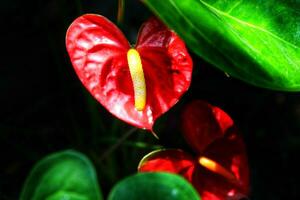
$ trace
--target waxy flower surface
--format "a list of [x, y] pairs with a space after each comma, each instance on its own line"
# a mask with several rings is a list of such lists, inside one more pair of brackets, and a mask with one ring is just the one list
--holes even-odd
[[203, 200], [238, 200], [249, 194], [249, 171], [245, 147], [243, 140], [237, 133], [237, 129], [234, 125], [233, 120], [222, 110], [203, 101], [198, 100], [189, 104], [185, 109], [182, 116], [182, 131], [187, 141], [194, 150], [194, 154], [190, 154], [184, 151], [177, 149], [167, 149], [154, 151], [145, 156], [141, 161], [138, 168], [139, 172], [163, 171], [180, 174], [193, 184], [198, 191]]
[[122, 32], [111, 22], [106, 18], [102, 16], [93, 14], [86, 14], [76, 19], [70, 26], [66, 35], [66, 46], [74, 68], [80, 80], [90, 93], [110, 112], [117, 117], [137, 127], [151, 130], [154, 123], [157, 118], [173, 106], [188, 88], [191, 80], [192, 66], [192, 61], [188, 53], [184, 43], [176, 34], [155, 18], [151, 18], [141, 26], [135, 47], [131, 47]]

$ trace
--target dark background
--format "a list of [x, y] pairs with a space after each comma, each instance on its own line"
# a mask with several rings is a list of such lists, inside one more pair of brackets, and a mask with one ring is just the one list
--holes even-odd
[[[106, 195], [114, 184], [123, 177], [135, 173], [138, 162], [144, 154], [160, 146], [186, 148], [182, 139], [172, 126], [177, 119], [180, 108], [192, 99], [203, 99], [222, 108], [231, 115], [240, 129], [246, 142], [250, 164], [251, 182], [252, 191], [250, 198], [255, 200], [300, 199], [299, 166], [300, 133], [300, 94], [277, 92], [258, 88], [226, 76], [193, 54], [194, 70], [191, 88], [178, 104], [159, 120], [155, 128], [161, 140], [155, 140], [149, 132], [137, 130], [112, 151], [106, 152], [110, 147], [130, 131], [132, 127], [116, 119], [104, 109], [87, 93], [74, 73], [65, 49], [65, 33], [69, 25], [75, 18], [84, 13], [97, 13], [103, 15], [116, 23], [117, 9], [117, 0], [90, 0], [86, 1], [74, 0], [35, 0], [30, 1], [14, 0], [0, 1], [0, 43], [1, 47], [0, 78], [0, 144], [1, 148], [0, 181], [0, 199], [17, 200], [23, 184], [30, 170], [37, 161], [47, 154], [60, 150], [71, 148], [84, 152], [92, 161], [96, 167], [103, 193]], [[134, 43], [138, 29], [142, 22], [152, 14], [140, 1], [127, 0], [124, 19], [123, 23], [119, 25], [129, 41]]]

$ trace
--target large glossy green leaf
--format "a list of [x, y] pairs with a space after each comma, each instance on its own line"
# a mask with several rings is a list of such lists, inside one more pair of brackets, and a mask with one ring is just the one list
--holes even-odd
[[75, 151], [69, 150], [67, 151], [59, 152], [46, 157], [36, 164], [26, 181], [22, 191], [20, 200], [102, 200], [101, 194], [99, 188], [95, 171], [92, 164], [85, 155]]
[[199, 195], [190, 183], [180, 176], [174, 174], [166, 173], [139, 173], [123, 180], [116, 185], [112, 190], [107, 200], [169, 200], [200, 200]]
[[266, 88], [291, 91], [300, 91], [300, 0], [144, 0], [146, 4], [152, 10], [166, 23], [172, 28], [186, 41], [188, 45], [195, 53], [214, 65], [233, 76], [255, 85]]

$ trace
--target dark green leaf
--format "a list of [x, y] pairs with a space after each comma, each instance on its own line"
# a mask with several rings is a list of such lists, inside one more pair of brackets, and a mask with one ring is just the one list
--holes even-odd
[[192, 185], [183, 178], [177, 175], [168, 173], [139, 173], [123, 180], [116, 185], [112, 190], [109, 196], [108, 200], [162, 200], [201, 200], [198, 194], [195, 190]]
[[92, 164], [85, 155], [75, 151], [69, 150], [50, 155], [38, 162], [31, 172], [25, 183], [20, 200], [102, 200], [97, 181], [96, 173]]
[[145, 4], [152, 10], [184, 39], [188, 45], [195, 53], [222, 70], [233, 76], [255, 85], [266, 88], [291, 91], [300, 91], [300, 1], [290, 0], [185, 0], [144, 0]]

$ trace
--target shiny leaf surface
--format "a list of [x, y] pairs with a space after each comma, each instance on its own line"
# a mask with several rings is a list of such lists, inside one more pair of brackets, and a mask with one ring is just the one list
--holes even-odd
[[168, 173], [139, 173], [123, 180], [116, 185], [112, 190], [107, 200], [141, 200], [139, 199], [148, 200], [200, 200], [199, 196], [193, 187], [184, 179], [180, 176]]
[[300, 33], [300, 2], [291, 0], [270, 0], [266, 1], [254, 0], [233, 0], [229, 1], [219, 0], [166, 0], [162, 1], [152, 0], [144, 0], [145, 4], [152, 10], [184, 39], [190, 48], [197, 54], [220, 69], [235, 77], [250, 83], [261, 87], [279, 90], [296, 91], [300, 91]]
[[73, 200], [102, 200], [101, 194], [97, 180], [95, 169], [90, 161], [83, 154], [70, 150], [53, 154], [46, 157], [36, 164], [26, 181], [21, 194], [20, 200], [60, 200], [64, 199]]
[[67, 49], [76, 72], [81, 81], [94, 97], [109, 111], [117, 117], [137, 127], [151, 130], [154, 123], [157, 118], [175, 104], [184, 92], [188, 89], [191, 79], [192, 65], [192, 61], [181, 39], [155, 18], [150, 19], [142, 25], [137, 41], [136, 48], [140, 55], [146, 83], [146, 104], [143, 110], [139, 111], [135, 108], [133, 84], [126, 56], [130, 46], [121, 31], [111, 22], [103, 16], [92, 14], [86, 14], [76, 19], [70, 26], [67, 32], [66, 39], [66, 43]]

